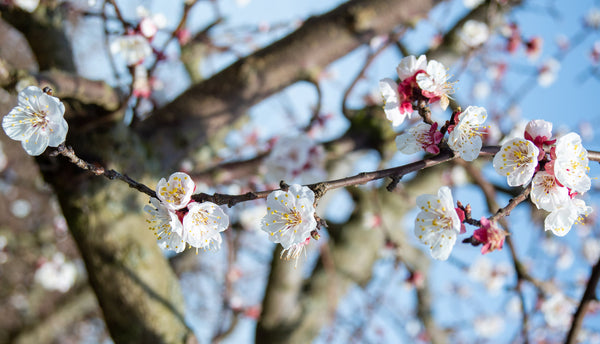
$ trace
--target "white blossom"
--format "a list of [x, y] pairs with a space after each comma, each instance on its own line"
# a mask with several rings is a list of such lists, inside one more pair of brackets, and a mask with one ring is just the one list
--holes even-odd
[[144, 59], [152, 54], [152, 48], [146, 38], [141, 35], [127, 35], [123, 36], [119, 36], [111, 43], [110, 48], [111, 53], [116, 54], [120, 53], [123, 57], [127, 65], [134, 65], [144, 60]]
[[439, 99], [441, 108], [445, 110], [449, 104], [449, 99], [448, 95], [453, 92], [452, 83], [448, 82], [449, 76], [445, 67], [442, 63], [431, 59], [427, 64], [426, 73], [418, 73], [416, 79], [418, 85], [421, 89], [424, 96], [435, 100]]
[[551, 174], [544, 171], [539, 171], [534, 175], [532, 182], [532, 187], [530, 196], [531, 200], [536, 206], [539, 209], [543, 209], [550, 212], [554, 211], [563, 203], [570, 201], [569, 191], [566, 187], [558, 185], [554, 176]]
[[401, 107], [402, 100], [400, 99], [400, 95], [398, 91], [398, 86], [393, 80], [389, 78], [384, 79], [380, 80], [379, 85], [380, 90], [383, 100], [384, 105], [383, 108], [387, 119], [391, 121], [393, 126], [398, 126], [402, 124], [407, 116], [411, 115], [413, 111], [409, 112], [401, 110], [400, 105]]
[[417, 58], [412, 55], [403, 58], [400, 62], [396, 69], [400, 81], [404, 81], [404, 80], [413, 76], [419, 71], [424, 71], [427, 67], [427, 60], [425, 55], [422, 55]]
[[147, 221], [149, 225], [149, 229], [152, 230], [158, 241], [159, 247], [177, 252], [177, 253], [181, 252], [186, 248], [186, 244], [182, 237], [183, 233], [183, 226], [177, 215], [174, 211], [168, 209], [165, 205], [155, 198], [150, 198], [151, 205], [145, 205], [144, 210], [152, 217]]
[[567, 329], [570, 325], [575, 307], [573, 303], [566, 298], [562, 293], [554, 293], [551, 297], [543, 302], [541, 306], [541, 310], [544, 316], [546, 323], [551, 327], [563, 329]]
[[469, 107], [457, 116], [459, 121], [450, 134], [448, 140], [448, 144], [452, 150], [459, 153], [462, 159], [469, 161], [475, 160], [478, 156], [482, 146], [482, 143], [480, 127], [487, 118], [487, 113], [484, 107], [469, 106]]
[[68, 129], [68, 125], [63, 116], [65, 108], [58, 98], [49, 95], [43, 92], [40, 88], [34, 86], [30, 86], [18, 93], [18, 106], [12, 109], [3, 119], [2, 126], [7, 135], [14, 140], [21, 141], [23, 147], [28, 154], [34, 156], [40, 155], [49, 146], [56, 147], [65, 141], [66, 136]]
[[168, 182], [165, 178], [161, 178], [156, 187], [156, 193], [159, 200], [170, 210], [177, 210], [185, 207], [190, 202], [192, 194], [195, 190], [195, 184], [191, 178], [186, 174], [182, 172], [177, 172], [170, 175]]
[[182, 236], [183, 240], [191, 246], [196, 248], [209, 249], [213, 248], [218, 249], [222, 241], [220, 233], [229, 227], [229, 218], [218, 205], [210, 202], [197, 203], [193, 202], [188, 205], [189, 212], [183, 218], [183, 232]]
[[44, 262], [36, 271], [34, 277], [36, 282], [40, 283], [45, 289], [59, 291], [63, 293], [67, 291], [72, 287], [76, 280], [77, 274], [77, 269], [74, 263], [65, 261], [65, 256], [59, 252], [54, 254], [52, 260]]
[[417, 197], [416, 202], [421, 210], [418, 214], [415, 223], [415, 234], [419, 241], [424, 244], [429, 246], [433, 259], [446, 260], [449, 256], [455, 243], [457, 235], [461, 232], [462, 224], [455, 210], [452, 196], [449, 188], [444, 186], [439, 189], [437, 195], [421, 195]]
[[467, 20], [463, 25], [459, 33], [459, 37], [461, 38], [461, 42], [465, 44], [468, 47], [473, 48], [477, 47], [481, 45], [487, 41], [489, 37], [489, 30], [488, 26], [484, 23], [479, 21], [473, 20]]
[[583, 222], [583, 216], [587, 216], [592, 212], [592, 208], [586, 205], [584, 201], [580, 199], [572, 199], [559, 205], [559, 207], [548, 215], [544, 221], [545, 231], [551, 231], [558, 236], [564, 236], [569, 232], [573, 224]]
[[289, 254], [285, 258], [297, 258], [302, 251], [303, 245], [310, 236], [311, 231], [315, 230], [317, 225], [314, 204], [315, 199], [313, 191], [305, 186], [294, 184], [289, 187], [288, 191], [278, 190], [271, 193], [267, 198], [267, 214], [262, 220], [261, 225], [261, 229], [269, 234], [268, 239], [275, 243], [280, 243], [284, 249], [282, 256], [289, 250]]
[[538, 158], [539, 150], [532, 141], [517, 138], [509, 141], [503, 144], [499, 152], [494, 156], [493, 165], [497, 173], [507, 177], [508, 184], [512, 187], [527, 184], [531, 179], [538, 164]]
[[572, 190], [582, 194], [589, 190], [591, 186], [591, 180], [587, 174], [588, 170], [588, 155], [587, 151], [581, 144], [581, 139], [579, 135], [575, 133], [570, 133], [557, 139], [556, 144], [556, 157], [554, 167], [554, 172], [559, 182]]

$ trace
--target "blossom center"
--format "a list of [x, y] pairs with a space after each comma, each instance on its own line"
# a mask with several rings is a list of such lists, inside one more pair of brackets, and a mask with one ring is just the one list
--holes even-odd
[[533, 162], [533, 157], [529, 156], [528, 151], [524, 148], [526, 148], [526, 146], [522, 146], [519, 142], [515, 142], [515, 148], [512, 152], [513, 158], [513, 162], [515, 162], [518, 168], [525, 165], [529, 164]]
[[291, 213], [284, 213], [281, 218], [289, 227], [293, 227], [298, 225], [302, 223], [302, 218], [299, 212], [295, 209], [293, 209]]
[[200, 225], [208, 225], [208, 222], [209, 220], [204, 211], [199, 211], [189, 215], [193, 216], [192, 217], [192, 220], [193, 224], [197, 226]]

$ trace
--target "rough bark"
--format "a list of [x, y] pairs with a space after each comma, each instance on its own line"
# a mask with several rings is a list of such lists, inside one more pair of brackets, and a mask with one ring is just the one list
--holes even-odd
[[[121, 183], [112, 183], [78, 170], [63, 158], [50, 158], [45, 155], [37, 159], [46, 180], [54, 187], [71, 233], [79, 248], [88, 272], [89, 281], [97, 297], [110, 333], [116, 343], [183, 343], [194, 338], [183, 319], [183, 300], [177, 279], [157, 245], [154, 237], [146, 228], [145, 220], [141, 213], [141, 206], [148, 200]], [[69, 40], [62, 29], [61, 10], [41, 7], [32, 15], [16, 10], [5, 15], [15, 27], [21, 29], [33, 51], [42, 71], [52, 69], [56, 72], [39, 74], [40, 79], [54, 81], [59, 92], [74, 97], [62, 99], [67, 105], [70, 129], [66, 143], [76, 146], [78, 154], [84, 158], [102, 163], [110, 162], [110, 166], [138, 177], [151, 172], [155, 166], [148, 160], [142, 143], [128, 133], [128, 129], [116, 123], [84, 129], [90, 119], [107, 115], [100, 107], [86, 105], [88, 97], [95, 97], [98, 89], [105, 89], [106, 85], [99, 83], [80, 83], [68, 73], [75, 73]], [[115, 108], [115, 93], [106, 91], [104, 107]], [[86, 84], [93, 87], [78, 87]]]
[[212, 77], [190, 88], [148, 120], [141, 123], [137, 130], [160, 148], [161, 160], [170, 165], [204, 142], [207, 134], [211, 133], [240, 117], [253, 105], [298, 81], [310, 77], [314, 78], [332, 62], [344, 56], [377, 35], [388, 33], [397, 27], [414, 24], [429, 12], [436, 0], [419, 1], [409, 0], [353, 0], [325, 14], [307, 19], [298, 30], [276, 42], [246, 57], [239, 60]]

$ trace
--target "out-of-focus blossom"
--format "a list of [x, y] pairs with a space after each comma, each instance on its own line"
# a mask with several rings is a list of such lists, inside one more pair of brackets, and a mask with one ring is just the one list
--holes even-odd
[[481, 81], [476, 83], [473, 87], [473, 95], [475, 98], [480, 100], [485, 99], [490, 95], [491, 91], [491, 90], [490, 86], [488, 82]]
[[563, 34], [558, 34], [555, 39], [557, 47], [561, 50], [564, 51], [568, 50], [570, 47], [570, 42], [569, 37]]
[[600, 9], [594, 7], [589, 10], [584, 19], [585, 25], [593, 29], [597, 29], [600, 28]]
[[561, 66], [559, 61], [555, 60], [557, 59], [550, 58], [539, 68], [538, 73], [538, 84], [543, 87], [548, 87], [553, 84], [557, 76]]
[[14, 5], [28, 12], [33, 12], [38, 6], [40, 1], [38, 0], [13, 0]]
[[541, 310], [544, 316], [545, 321], [550, 327], [562, 329], [569, 329], [571, 322], [573, 313], [575, 309], [575, 305], [570, 301], [561, 293], [554, 293], [551, 297], [543, 302], [541, 306]]
[[472, 9], [480, 5], [485, 0], [463, 0], [463, 5], [468, 9]]
[[133, 34], [135, 35], [130, 35], [120, 36], [114, 39], [110, 46], [110, 50], [112, 54], [121, 54], [127, 65], [135, 65], [141, 62], [146, 58], [152, 55], [152, 47], [145, 36]]
[[586, 141], [590, 141], [594, 139], [595, 129], [591, 122], [585, 121], [581, 121], [578, 126], [578, 130], [582, 138], [582, 140]]
[[143, 65], [139, 64], [135, 66], [134, 71], [133, 89], [132, 92], [133, 96], [143, 98], [149, 98], [152, 91], [150, 83], [148, 77], [147, 69]]
[[492, 65], [488, 70], [487, 74], [493, 81], [499, 81], [503, 79], [506, 74], [506, 72], [508, 68], [507, 64], [503, 63], [499, 63]]
[[19, 218], [24, 218], [28, 216], [31, 212], [32, 207], [30, 202], [26, 200], [22, 199], [19, 199], [12, 202], [11, 207], [11, 211], [13, 215]]
[[459, 33], [459, 36], [463, 44], [470, 48], [475, 48], [485, 43], [489, 38], [489, 31], [488, 26], [484, 23], [479, 21], [473, 20], [467, 20], [463, 25]]
[[65, 256], [59, 252], [53, 255], [52, 260], [43, 262], [40, 267], [36, 270], [34, 278], [36, 282], [40, 283], [45, 289], [59, 291], [63, 293], [67, 291], [72, 287], [76, 280], [77, 274], [77, 269], [74, 263], [65, 261]]
[[239, 8], [243, 8], [247, 6], [251, 1], [252, 0], [235, 0], [236, 4]]
[[560, 253], [558, 258], [556, 262], [556, 265], [557, 269], [561, 270], [565, 270], [570, 268], [573, 264], [575, 260], [575, 256], [572, 249], [565, 245], [563, 249]]
[[536, 36], [531, 39], [525, 43], [526, 49], [526, 53], [530, 60], [536, 60], [541, 54], [543, 46], [543, 38], [539, 36]]
[[516, 52], [522, 43], [520, 30], [516, 23], [511, 23], [506, 25], [502, 28], [501, 32], [507, 39], [507, 43], [506, 48], [507, 52], [512, 54]]
[[135, 9], [140, 20], [138, 27], [141, 34], [147, 38], [151, 39], [155, 36], [159, 29], [165, 28], [167, 24], [167, 20], [163, 13], [159, 13], [151, 14], [144, 6], [139, 6]]
[[505, 322], [503, 317], [496, 315], [492, 316], [488, 316], [478, 317], [473, 321], [473, 327], [475, 332], [479, 337], [488, 339], [497, 337], [504, 329]]
[[265, 160], [264, 164], [265, 168], [265, 181], [276, 183], [282, 180], [290, 182], [306, 184], [315, 182], [326, 178], [326, 172], [324, 168], [325, 156], [325, 152], [322, 146], [317, 143], [306, 134], [299, 134], [301, 135], [280, 137], [273, 146], [269, 155]]
[[471, 264], [468, 271], [469, 277], [478, 282], [482, 283], [488, 291], [495, 294], [502, 290], [502, 289], [507, 283], [512, 271], [512, 266], [507, 263], [503, 262], [493, 264], [486, 256], [482, 256]]
[[587, 262], [592, 265], [597, 263], [600, 256], [600, 239], [596, 238], [586, 238], [583, 243], [583, 255]]

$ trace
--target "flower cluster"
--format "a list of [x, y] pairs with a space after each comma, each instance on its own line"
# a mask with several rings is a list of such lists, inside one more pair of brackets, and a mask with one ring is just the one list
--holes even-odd
[[280, 255], [286, 259], [297, 259], [303, 251], [310, 240], [312, 232], [316, 230], [317, 224], [315, 217], [315, 196], [312, 190], [305, 186], [296, 184], [289, 186], [288, 191], [280, 190], [272, 192], [267, 198], [267, 214], [263, 218], [261, 222], [261, 229], [269, 234], [268, 239], [275, 243], [280, 243], [284, 249]]
[[581, 137], [575, 133], [569, 133], [557, 139], [552, 139], [552, 124], [542, 120], [535, 120], [528, 123], [525, 129], [524, 139], [516, 138], [504, 143], [499, 152], [494, 156], [493, 165], [498, 173], [507, 177], [508, 185], [513, 186], [527, 185], [531, 180], [531, 200], [538, 209], [543, 209], [550, 212], [545, 221], [545, 231], [551, 230], [555, 235], [563, 236], [568, 233], [573, 224], [582, 220], [581, 216], [587, 216], [591, 211], [591, 207], [586, 206], [585, 202], [577, 197], [590, 189], [591, 181], [588, 175], [588, 154], [581, 144]]
[[157, 183], [156, 192], [158, 199], [151, 198], [151, 205], [146, 205], [144, 209], [151, 217], [147, 222], [157, 238], [160, 248], [172, 250], [178, 253], [183, 251], [187, 246], [204, 249], [219, 248], [222, 240], [220, 233], [229, 227], [229, 218], [220, 207], [213, 203], [209, 202], [200, 203], [192, 201], [191, 197], [196, 188], [192, 179], [186, 173], [176, 172], [170, 176], [168, 181], [163, 178]]
[[28, 154], [34, 156], [40, 155], [49, 146], [56, 147], [65, 141], [66, 136], [68, 129], [68, 125], [64, 117], [65, 108], [62, 102], [57, 98], [43, 92], [40, 88], [33, 86], [29, 86], [18, 93], [18, 105], [9, 112], [3, 119], [2, 126], [6, 134], [13, 140], [21, 141], [23, 147]]
[[418, 58], [412, 56], [408, 56], [402, 59], [397, 68], [397, 73], [400, 81], [398, 85], [394, 80], [387, 78], [380, 80], [379, 85], [384, 103], [384, 109], [387, 119], [391, 121], [394, 126], [398, 126], [403, 123], [406, 117], [411, 117], [413, 113], [413, 102], [424, 99], [431, 103], [439, 101], [442, 109], [446, 109], [449, 103], [448, 94], [452, 93], [452, 83], [448, 82], [449, 77], [445, 67], [440, 63], [434, 60], [428, 62], [425, 56], [422, 55]]

